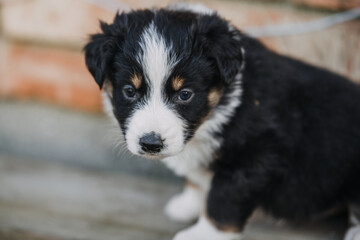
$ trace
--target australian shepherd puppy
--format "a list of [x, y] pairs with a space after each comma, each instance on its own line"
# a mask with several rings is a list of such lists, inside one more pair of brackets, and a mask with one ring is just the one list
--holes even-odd
[[118, 122], [128, 149], [134, 154], [153, 159], [159, 159], [177, 174], [186, 178], [188, 183], [182, 193], [172, 198], [164, 209], [172, 220], [187, 221], [198, 219], [195, 225], [175, 235], [174, 240], [231, 240], [241, 238], [241, 233], [248, 218], [256, 208], [260, 207], [273, 216], [295, 221], [317, 218], [339, 204], [348, 206], [351, 218], [350, 228], [345, 236], [345, 240], [360, 240], [360, 87], [346, 79], [330, 72], [275, 53], [269, 50], [258, 41], [244, 34], [230, 23], [209, 10], [197, 6], [196, 11], [175, 7], [166, 9], [133, 11], [128, 13], [117, 14], [112, 24], [101, 23], [101, 33], [93, 35], [85, 48], [86, 63], [97, 84], [104, 89], [105, 99], [111, 106], [113, 116]]

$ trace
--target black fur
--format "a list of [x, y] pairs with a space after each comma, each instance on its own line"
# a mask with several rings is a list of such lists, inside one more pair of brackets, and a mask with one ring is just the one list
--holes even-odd
[[321, 214], [339, 204], [347, 204], [355, 201], [359, 203], [360, 187], [360, 87], [346, 79], [330, 72], [269, 51], [256, 40], [243, 36], [242, 45], [245, 50], [245, 68], [243, 72], [243, 90], [242, 103], [235, 115], [222, 133], [225, 140], [221, 150], [221, 156], [214, 167], [215, 174], [208, 200], [208, 214], [220, 225], [232, 225], [242, 228], [255, 207], [261, 206], [268, 212], [275, 216], [292, 220], [302, 220], [311, 218]]
[[[214, 176], [207, 201], [207, 214], [220, 228], [230, 226], [242, 229], [247, 219], [256, 207], [262, 207], [274, 216], [293, 220], [301, 220], [313, 218], [340, 204], [360, 203], [360, 87], [346, 79], [333, 73], [275, 53], [264, 47], [260, 42], [245, 35], [236, 30], [229, 30], [228, 23], [216, 15], [198, 15], [187, 12], [175, 12], [164, 10], [155, 12], [144, 10], [116, 16], [113, 25], [102, 24], [102, 34], [93, 35], [90, 42], [85, 48], [87, 65], [99, 86], [103, 85], [106, 77], [114, 87], [113, 96], [114, 113], [123, 128], [126, 119], [132, 113], [135, 103], [125, 101], [121, 92], [122, 86], [130, 84], [129, 79], [132, 73], [143, 74], [141, 68], [134, 58], [139, 49], [138, 42], [143, 28], [152, 21], [162, 30], [162, 35], [172, 44], [181, 61], [173, 71], [172, 76], [182, 75], [186, 80], [185, 85], [193, 86], [197, 93], [196, 98], [191, 105], [177, 105], [172, 100], [176, 94], [171, 88], [171, 82], [167, 83], [166, 90], [168, 101], [189, 124], [188, 140], [192, 137], [202, 120], [211, 110], [206, 98], [211, 88], [224, 89], [224, 97], [229, 90], [228, 87], [239, 72], [243, 63], [241, 104], [232, 118], [216, 136], [225, 139], [212, 166]], [[146, 85], [139, 90], [140, 100], [146, 97]], [[232, 99], [222, 98], [219, 105], [225, 104]], [[243, 56], [241, 48], [246, 52]]]

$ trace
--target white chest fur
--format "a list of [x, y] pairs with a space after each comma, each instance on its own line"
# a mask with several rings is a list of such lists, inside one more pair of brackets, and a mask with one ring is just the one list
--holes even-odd
[[183, 176], [187, 178], [198, 185], [203, 189], [206, 190], [209, 188], [209, 184], [212, 177], [212, 172], [208, 169], [209, 164], [213, 161], [215, 150], [220, 146], [220, 141], [216, 141], [211, 138], [203, 138], [196, 136], [188, 143], [183, 151], [177, 155], [163, 159], [163, 162], [179, 176]]

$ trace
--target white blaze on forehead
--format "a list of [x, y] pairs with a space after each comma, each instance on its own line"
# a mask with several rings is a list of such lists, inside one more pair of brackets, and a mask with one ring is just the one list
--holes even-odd
[[144, 31], [141, 37], [140, 44], [141, 50], [137, 57], [137, 61], [139, 62], [143, 69], [146, 84], [149, 86], [149, 91], [143, 104], [134, 111], [132, 117], [128, 119], [127, 124], [128, 129], [126, 135], [126, 140], [130, 151], [136, 154], [142, 151], [138, 140], [147, 133], [154, 132], [159, 135], [164, 141], [164, 148], [160, 154], [163, 155], [171, 155], [180, 152], [184, 146], [184, 122], [176, 113], [173, 109], [165, 103], [164, 90], [164, 85], [177, 61], [175, 57], [170, 57], [171, 46], [167, 45], [164, 38], [160, 34], [152, 22]]
[[150, 85], [152, 92], [162, 90], [163, 84], [167, 77], [168, 77], [177, 61], [175, 57], [170, 57], [171, 45], [167, 47], [165, 40], [158, 32], [154, 23], [152, 22], [144, 31], [141, 38], [140, 42], [140, 46], [141, 50], [137, 58], [138, 61], [142, 66], [145, 76], [147, 83]]

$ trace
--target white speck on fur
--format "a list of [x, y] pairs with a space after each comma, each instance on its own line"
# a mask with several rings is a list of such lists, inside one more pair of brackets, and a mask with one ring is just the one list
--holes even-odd
[[349, 228], [345, 236], [344, 240], [360, 240], [360, 225], [356, 225], [356, 226]]

